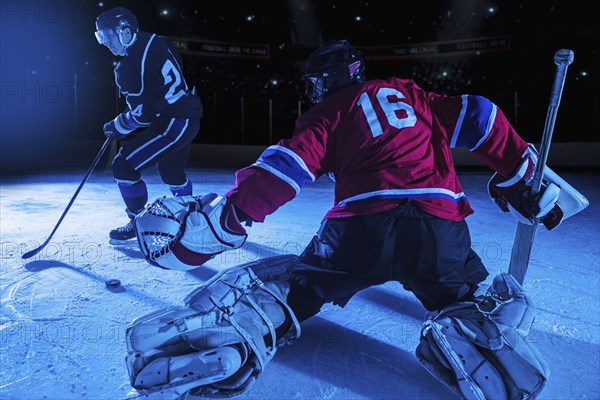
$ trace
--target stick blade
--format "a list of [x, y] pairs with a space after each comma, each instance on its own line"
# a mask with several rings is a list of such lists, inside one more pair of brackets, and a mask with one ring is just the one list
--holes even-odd
[[26, 253], [22, 255], [22, 259], [28, 259], [34, 256], [40, 252], [42, 248], [42, 246], [27, 252]]
[[509, 273], [521, 284], [523, 284], [528, 267], [536, 233], [537, 223], [532, 225], [527, 225], [519, 222], [517, 226], [511, 256], [509, 267]]

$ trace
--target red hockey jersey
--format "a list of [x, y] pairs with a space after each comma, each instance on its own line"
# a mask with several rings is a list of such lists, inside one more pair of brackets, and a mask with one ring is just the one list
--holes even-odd
[[451, 148], [469, 148], [480, 162], [506, 177], [519, 165], [528, 145], [514, 130], [500, 109], [485, 97], [473, 95], [447, 96], [424, 91], [412, 80], [390, 78], [386, 80], [373, 80], [339, 89], [297, 119], [293, 136], [267, 148], [254, 164], [236, 172], [235, 187], [226, 194], [234, 204], [256, 221], [263, 222], [265, 217], [296, 196], [305, 183], [313, 181], [324, 174], [330, 174], [335, 179], [335, 203], [324, 218], [337, 218], [379, 212], [392, 208], [409, 199], [425, 212], [448, 220], [462, 220], [473, 212], [455, 172]]

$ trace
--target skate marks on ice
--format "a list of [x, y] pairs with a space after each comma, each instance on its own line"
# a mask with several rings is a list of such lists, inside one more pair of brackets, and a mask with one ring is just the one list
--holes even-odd
[[[74, 280], [75, 268], [57, 261], [36, 261], [26, 265], [26, 272], [22, 272], [9, 283], [6, 275], [2, 282], [1, 303], [0, 334], [3, 359], [12, 368], [3, 368], [0, 383], [0, 399], [79, 398], [90, 393], [94, 377], [93, 364], [89, 364], [89, 356], [95, 354], [94, 346], [102, 340], [99, 335], [114, 337], [125, 326], [118, 321], [92, 308], [87, 308], [89, 284], [73, 285], [64, 283], [76, 281], [83, 283], [80, 279]], [[99, 353], [96, 362], [103, 362], [107, 354]]]
[[[380, 309], [384, 308], [390, 311], [391, 315], [400, 314], [411, 318], [416, 321], [423, 322], [425, 318], [427, 311], [424, 307], [414, 296], [407, 292], [402, 291], [400, 283], [393, 283], [391, 282], [385, 285], [373, 287], [358, 293], [355, 297], [372, 303], [379, 306]], [[397, 287], [399, 292], [395, 293], [385, 287]]]
[[138, 315], [140, 309], [150, 309], [172, 305], [160, 299], [146, 295], [140, 285], [130, 285], [120, 293], [114, 293], [105, 288], [107, 268], [97, 273], [88, 266], [74, 266], [60, 261], [40, 260], [27, 263], [1, 277], [0, 308], [0, 346], [3, 366], [0, 378], [0, 399], [72, 399], [83, 398], [103, 400], [123, 398], [129, 389], [127, 374], [123, 360], [126, 350], [124, 335], [129, 322]]
[[281, 348], [275, 358], [273, 364], [268, 367], [245, 398], [284, 399], [401, 399], [452, 398], [452, 392], [444, 386], [437, 383], [419, 363], [414, 354], [391, 343], [374, 339], [371, 335], [358, 332], [319, 316], [315, 316], [303, 324], [303, 336], [291, 346]]
[[[454, 393], [424, 370], [414, 355], [414, 351], [373, 338], [372, 331], [367, 334], [350, 329], [317, 316], [303, 324], [303, 335], [295, 344], [280, 349], [274, 359], [250, 391], [242, 398], [253, 399], [423, 399], [456, 399]], [[599, 398], [600, 394], [597, 377], [599, 346], [591, 343], [539, 332], [535, 337], [540, 348], [545, 349], [545, 356], [551, 367], [551, 379], [539, 399]], [[406, 340], [413, 349], [419, 337], [405, 336], [402, 340]], [[577, 362], [565, 366], [565, 360], [577, 357]]]
[[528, 340], [534, 343], [544, 356], [550, 368], [550, 376], [546, 388], [542, 391], [539, 400], [570, 399], [600, 399], [600, 385], [598, 372], [600, 371], [600, 345], [589, 341], [572, 338], [561, 333], [551, 333], [538, 329], [533, 331]]

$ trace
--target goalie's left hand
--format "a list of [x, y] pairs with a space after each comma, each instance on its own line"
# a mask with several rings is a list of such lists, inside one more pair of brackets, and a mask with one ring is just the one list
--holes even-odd
[[201, 210], [191, 210], [185, 224], [185, 229], [181, 238], [180, 243], [198, 255], [202, 260], [202, 255], [206, 256], [207, 260], [224, 251], [236, 249], [243, 245], [247, 237], [246, 231], [241, 224], [238, 219], [233, 205], [228, 198], [221, 196], [216, 196], [213, 200], [207, 203], [203, 200]]
[[147, 259], [150, 263], [167, 269], [188, 270], [198, 267], [222, 252], [239, 248], [243, 245], [247, 237], [246, 231], [239, 221], [233, 205], [228, 198], [213, 193], [202, 197], [194, 197], [188, 196], [158, 199], [137, 216], [135, 220], [136, 230], [139, 244]]

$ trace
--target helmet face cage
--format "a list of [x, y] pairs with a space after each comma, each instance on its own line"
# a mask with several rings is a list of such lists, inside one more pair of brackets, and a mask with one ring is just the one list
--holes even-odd
[[327, 73], [323, 73], [322, 75], [305, 75], [305, 93], [307, 97], [312, 104], [316, 104], [321, 102], [324, 98], [327, 91], [327, 87], [325, 81], [327, 77]]
[[96, 30], [95, 35], [99, 44], [105, 45], [113, 37], [117, 36], [127, 27], [131, 29], [132, 33], [136, 33], [139, 29], [139, 24], [137, 19], [131, 11], [123, 7], [116, 7], [100, 14], [96, 19]]
[[306, 63], [305, 73], [304, 77], [305, 81], [305, 94], [312, 104], [320, 103], [327, 95], [342, 87], [346, 86], [353, 83], [360, 83], [364, 82], [364, 62], [359, 52], [355, 49], [345, 40], [331, 42], [318, 49], [310, 55]]

